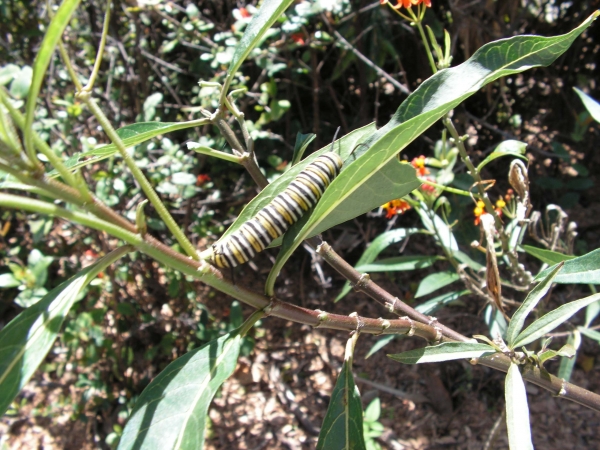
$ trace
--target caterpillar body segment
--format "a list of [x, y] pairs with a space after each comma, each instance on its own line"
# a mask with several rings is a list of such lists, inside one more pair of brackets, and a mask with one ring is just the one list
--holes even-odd
[[245, 223], [235, 232], [213, 245], [213, 255], [210, 261], [213, 265], [222, 268], [233, 268], [248, 261], [258, 253], [264, 250], [271, 242], [285, 233], [290, 226], [299, 220], [302, 215], [316, 204], [333, 179], [338, 175], [343, 163], [342, 158], [337, 154], [330, 151], [319, 156], [303, 170], [297, 176], [284, 191], [279, 194], [254, 217]]

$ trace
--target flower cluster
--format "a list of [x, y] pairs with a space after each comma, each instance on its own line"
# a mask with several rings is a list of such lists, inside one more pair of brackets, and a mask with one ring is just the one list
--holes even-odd
[[386, 0], [380, 0], [380, 5], [390, 4], [391, 7], [397, 10], [401, 8], [405, 8], [407, 9], [413, 6], [417, 6], [418, 5], [423, 4], [427, 7], [431, 7], [431, 0], [397, 0], [397, 3], [394, 7], [390, 1]]
[[416, 169], [417, 173], [418, 176], [422, 176], [426, 175], [430, 173], [428, 169], [425, 166], [426, 161], [426, 157], [424, 155], [420, 155], [420, 156], [415, 158], [411, 161], [411, 165]]
[[[480, 223], [480, 216], [486, 213], [485, 208], [485, 204], [483, 200], [478, 200], [474, 209], [474, 214], [475, 216], [474, 223], [477, 227]], [[496, 201], [494, 209], [496, 213], [499, 217], [502, 216], [502, 212], [506, 205], [505, 199], [501, 198]]]
[[393, 218], [396, 215], [402, 214], [411, 208], [410, 204], [406, 201], [402, 199], [395, 199], [383, 205], [382, 207], [386, 212], [386, 218], [389, 219]]

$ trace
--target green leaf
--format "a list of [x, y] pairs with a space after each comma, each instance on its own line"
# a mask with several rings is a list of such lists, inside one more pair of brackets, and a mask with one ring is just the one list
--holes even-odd
[[0, 274], [0, 288], [11, 288], [19, 286], [21, 283], [20, 281], [16, 279], [12, 273], [3, 273], [5, 274]]
[[422, 279], [417, 290], [415, 294], [415, 298], [422, 297], [451, 284], [452, 283], [460, 279], [459, 275], [455, 272], [445, 271], [431, 274]]
[[[576, 358], [566, 358], [562, 357], [561, 360], [557, 376], [563, 379], [568, 382], [570, 380], [573, 369], [576, 362]], [[581, 336], [578, 331], [574, 331], [567, 339], [567, 345], [570, 345], [577, 351], [581, 343]]]
[[511, 362], [505, 381], [506, 420], [509, 442], [509, 446], [511, 450], [533, 450], [533, 445], [531, 439], [531, 432], [529, 418], [529, 412], [525, 387], [518, 365]]
[[37, 99], [43, 82], [45, 78], [47, 68], [53, 56], [55, 48], [61, 38], [63, 32], [70, 20], [72, 15], [78, 7], [80, 0], [63, 0], [60, 7], [55, 13], [45, 33], [44, 38], [37, 52], [33, 67], [33, 73], [26, 104], [25, 123], [23, 133], [25, 137], [25, 147], [28, 149], [33, 149], [32, 134], [32, 127]]
[[[364, 265], [373, 262], [381, 252], [393, 244], [401, 241], [419, 231], [415, 228], [407, 229], [402, 228], [398, 228], [383, 233], [373, 240], [361, 256], [356, 264], [356, 266]], [[342, 290], [335, 300], [336, 302], [343, 298], [352, 289], [350, 283], [346, 282]]]
[[397, 338], [401, 338], [402, 336], [403, 335], [388, 334], [390, 335], [385, 335], [379, 338], [373, 346], [366, 355], [364, 359], [367, 359], [374, 354], [380, 350], [388, 344], [393, 340]]
[[582, 101], [586, 109], [596, 122], [600, 122], [600, 103], [589, 96], [579, 89], [575, 87], [573, 88]]
[[367, 422], [374, 422], [378, 420], [380, 416], [381, 412], [381, 403], [379, 397], [375, 397], [370, 403], [365, 410], [364, 415], [364, 420]]
[[[458, 244], [451, 229], [442, 218], [435, 214], [423, 203], [421, 203], [421, 208], [417, 209], [417, 211], [425, 228], [429, 231], [442, 246], [448, 249], [453, 253], [457, 253], [459, 250]], [[429, 215], [433, 215], [433, 220]]]
[[496, 351], [491, 345], [472, 342], [447, 342], [434, 346], [429, 346], [397, 354], [388, 355], [389, 358], [404, 364], [416, 364], [446, 361], [460, 359], [477, 358], [490, 353], [496, 353]]
[[17, 99], [24, 99], [27, 95], [30, 89], [33, 72], [31, 66], [25, 66], [20, 69], [19, 73], [15, 75], [10, 87], [10, 95]]
[[171, 363], [147, 386], [136, 402], [131, 417], [126, 425], [118, 447], [119, 450], [132, 449], [202, 449], [204, 445], [204, 438], [209, 406], [216, 392], [222, 384], [235, 370], [242, 342], [242, 336], [239, 328], [190, 352]]
[[291, 165], [292, 166], [296, 164], [301, 160], [303, 156], [305, 151], [310, 143], [316, 138], [316, 134], [312, 133], [304, 134], [298, 132], [295, 143]]
[[545, 263], [550, 265], [554, 265], [564, 261], [570, 260], [575, 258], [575, 256], [567, 255], [549, 250], [535, 247], [527, 245], [522, 245], [523, 250], [529, 254], [535, 257]]
[[56, 337], [69, 310], [87, 284], [109, 265], [129, 251], [130, 247], [126, 246], [120, 248], [105, 256], [70, 279], [62, 283], [46, 295], [37, 303], [22, 312], [0, 331], [0, 415], [4, 414], [10, 404], [21, 389], [29, 380], [52, 346]]
[[236, 46], [227, 74], [227, 80], [224, 87], [226, 91], [231, 80], [243, 62], [254, 48], [258, 45], [265, 34], [273, 24], [293, 2], [293, 0], [264, 0], [259, 10], [253, 17], [251, 21], [246, 28], [244, 34], [239, 42]]
[[414, 309], [423, 314], [429, 315], [433, 313], [442, 307], [449, 304], [456, 302], [459, 297], [469, 294], [471, 292], [468, 290], [462, 290], [464, 291], [446, 293], [439, 296], [433, 298], [423, 303], [416, 306]]
[[346, 350], [346, 357], [336, 384], [333, 390], [330, 402], [321, 429], [317, 445], [317, 450], [323, 449], [330, 450], [360, 450], [365, 449], [363, 423], [363, 414], [360, 394], [354, 382], [352, 371], [352, 358], [350, 349], [352, 338], [350, 338]]
[[546, 314], [534, 322], [517, 336], [512, 348], [520, 347], [528, 344], [536, 340], [553, 330], [566, 321], [581, 309], [595, 302], [600, 300], [600, 294], [594, 294], [594, 295], [565, 304]]
[[[159, 122], [141, 122], [125, 126], [117, 130], [117, 133], [127, 148], [133, 147], [151, 139], [159, 135], [196, 126], [198, 125], [198, 121], [190, 121], [181, 123]], [[64, 163], [66, 167], [73, 171], [87, 165], [95, 163], [108, 158], [116, 154], [118, 156], [117, 147], [113, 144], [110, 144], [101, 146], [89, 151], [77, 153], [67, 159]], [[56, 177], [60, 174], [54, 170], [46, 174], [51, 177]]]
[[484, 159], [477, 167], [478, 172], [489, 163], [494, 160], [501, 157], [506, 156], [513, 156], [518, 157], [528, 162], [528, 158], [525, 155], [527, 144], [523, 142], [516, 140], [507, 140], [500, 143], [493, 152]]
[[[600, 284], [600, 249], [597, 249], [582, 256], [574, 258], [565, 262], [561, 272], [554, 281], [555, 283], [572, 284], [570, 283], [591, 284]], [[550, 267], [541, 272], [536, 276], [535, 281], [545, 278], [555, 267]]]
[[429, 267], [436, 261], [441, 258], [438, 256], [401, 256], [397, 257], [387, 258], [371, 263], [355, 267], [360, 272], [379, 272], [402, 271], [421, 269]]
[[506, 339], [508, 346], [512, 349], [516, 348], [515, 342], [524, 325], [526, 318], [542, 298], [546, 295], [559, 271], [560, 271], [562, 267], [561, 263], [555, 267], [553, 271], [531, 291], [512, 317], [508, 328], [506, 332]]
[[578, 327], [578, 329], [581, 333], [582, 334], [589, 338], [594, 340], [598, 343], [600, 344], [600, 333], [596, 330], [591, 329], [583, 327]]

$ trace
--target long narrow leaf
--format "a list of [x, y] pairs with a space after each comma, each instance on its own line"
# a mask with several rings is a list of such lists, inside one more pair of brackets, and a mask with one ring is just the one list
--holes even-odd
[[526, 393], [524, 383], [517, 364], [511, 363], [505, 381], [506, 418], [509, 441], [509, 446], [511, 450], [533, 450], [529, 417], [529, 412]]
[[513, 348], [524, 346], [540, 338], [560, 325], [569, 319], [581, 309], [591, 304], [600, 300], [600, 293], [588, 297], [565, 304], [541, 317], [520, 333], [514, 341]]
[[237, 71], [250, 52], [259, 44], [264, 35], [275, 21], [281, 16], [288, 7], [292, 4], [293, 0], [264, 0], [258, 12], [252, 19], [245, 30], [244, 34], [237, 46], [230, 65], [228, 69], [227, 77], [229, 81]]
[[[115, 130], [127, 148], [133, 147], [160, 135], [163, 135], [167, 133], [197, 126], [199, 121], [192, 121], [179, 123], [165, 122], [143, 122], [131, 124]], [[64, 165], [71, 170], [74, 171], [84, 166], [98, 162], [118, 153], [115, 144], [106, 144], [85, 152], [76, 153], [65, 161]], [[51, 177], [56, 177], [60, 174], [54, 170], [47, 174]]]
[[[582, 256], [566, 261], [560, 275], [555, 278], [554, 282], [568, 284], [574, 283], [589, 284], [600, 284], [600, 249], [597, 249]], [[554, 268], [551, 267], [537, 274], [536, 281], [544, 278]]]
[[527, 297], [516, 311], [511, 319], [509, 326], [506, 333], [506, 339], [509, 347], [514, 348], [513, 345], [517, 336], [522, 330], [526, 319], [530, 312], [535, 308], [538, 303], [546, 294], [552, 285], [554, 279], [563, 266], [561, 265], [557, 265], [552, 272], [529, 293]]
[[125, 246], [107, 255], [68, 280], [64, 282], [47, 294], [35, 304], [22, 312], [0, 331], [0, 416], [4, 413], [17, 394], [29, 380], [52, 346], [61, 327], [65, 317], [80, 293], [96, 276], [100, 272], [132, 248]]
[[316, 450], [361, 450], [365, 449], [363, 425], [363, 411], [359, 391], [354, 382], [352, 370], [352, 356], [355, 337], [350, 338], [346, 347], [346, 357], [332, 394], [325, 418], [322, 425]]
[[561, 253], [527, 245], [522, 245], [523, 250], [527, 253], [535, 257], [541, 261], [545, 263], [553, 266], [561, 262], [577, 258], [571, 255], [566, 255]]
[[25, 137], [25, 145], [27, 149], [32, 149], [32, 127], [37, 99], [49, 64], [53, 56], [55, 49], [64, 30], [68, 24], [72, 15], [78, 7], [80, 0], [63, 0], [62, 4], [56, 12], [45, 34], [44, 38], [36, 56], [33, 67], [33, 72], [31, 84], [28, 94], [26, 106], [25, 121], [25, 129], [23, 133]]
[[396, 361], [406, 364], [416, 364], [446, 361], [460, 359], [481, 357], [481, 356], [497, 352], [493, 347], [487, 344], [471, 342], [451, 342], [449, 343], [444, 343], [434, 346], [429, 346], [397, 354], [388, 355], [388, 357]]

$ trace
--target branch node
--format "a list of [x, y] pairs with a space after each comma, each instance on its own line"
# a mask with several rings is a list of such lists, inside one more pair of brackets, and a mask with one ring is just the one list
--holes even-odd
[[438, 343], [440, 343], [443, 336], [443, 334], [438, 322], [437, 318], [432, 316], [429, 316], [430, 320], [428, 324], [428, 325], [433, 327], [436, 332], [436, 334], [435, 338], [433, 342], [437, 344]]
[[317, 318], [318, 322], [314, 327], [315, 328], [317, 328], [322, 325], [322, 323], [326, 321], [328, 319], [329, 315], [327, 312], [323, 311], [317, 309], [317, 310], [314, 311], [318, 313], [318, 314]]
[[394, 313], [396, 310], [396, 303], [401, 301], [397, 298], [399, 297], [394, 297], [393, 301], [392, 303], [386, 302], [385, 306], [387, 307], [390, 312]]
[[357, 281], [353, 286], [354, 291], [359, 291], [362, 289], [364, 289], [370, 280], [370, 275], [367, 273], [362, 273]]
[[365, 324], [361, 319], [357, 312], [354, 312], [350, 314], [349, 317], [356, 318], [356, 332], [359, 333], [361, 329], [365, 326]]
[[381, 331], [375, 335], [382, 335], [384, 331], [388, 329], [391, 325], [391, 323], [387, 320], [380, 317], [381, 318], [377, 319], [381, 321]]
[[567, 394], [567, 387], [566, 389], [567, 381], [563, 379], [561, 381], [561, 387], [559, 391], [556, 395], [558, 397], [565, 397]]
[[401, 319], [407, 320], [410, 324], [410, 328], [406, 334], [406, 335], [410, 337], [414, 335], [415, 333], [415, 329], [414, 322], [410, 317], [406, 316]]

